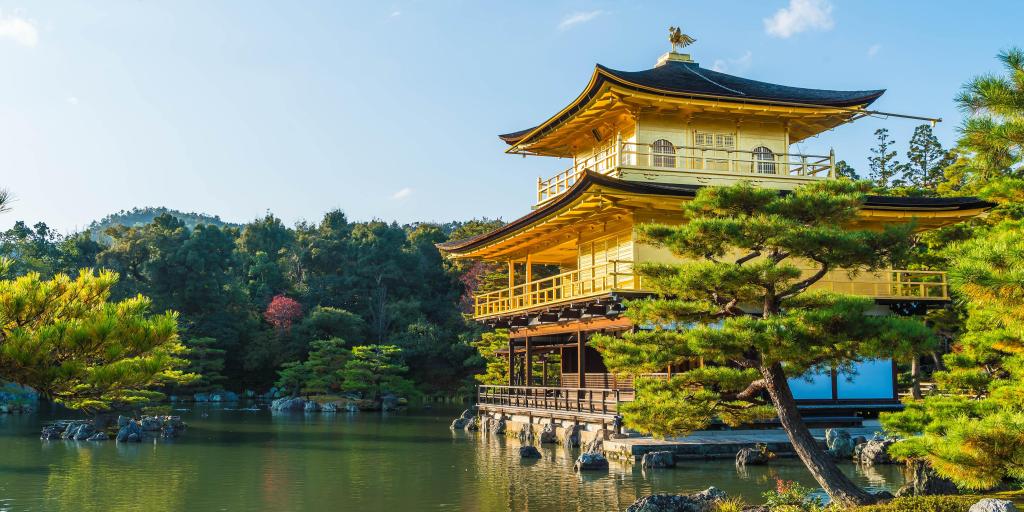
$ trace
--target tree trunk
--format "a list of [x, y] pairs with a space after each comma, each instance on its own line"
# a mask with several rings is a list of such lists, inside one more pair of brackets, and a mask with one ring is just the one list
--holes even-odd
[[798, 410], [781, 364], [777, 363], [769, 366], [761, 366], [760, 371], [766, 382], [766, 388], [776, 408], [782, 426], [785, 430], [796, 453], [812, 475], [830, 497], [832, 502], [844, 506], [855, 506], [873, 503], [876, 499], [869, 493], [856, 486], [838, 467], [833, 459], [823, 451], [804, 423]]
[[946, 369], [942, 358], [938, 352], [933, 351], [931, 354], [935, 364], [935, 371], [943, 371]]
[[920, 377], [921, 369], [918, 355], [913, 355], [911, 361], [911, 395], [914, 400], [921, 400], [923, 397], [920, 384]]

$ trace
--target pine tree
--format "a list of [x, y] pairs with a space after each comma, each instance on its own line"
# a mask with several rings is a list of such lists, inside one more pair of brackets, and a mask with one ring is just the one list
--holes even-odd
[[938, 139], [934, 134], [930, 125], [924, 124], [916, 128], [911, 138], [906, 155], [908, 162], [905, 166], [905, 176], [907, 184], [931, 190], [935, 190], [944, 177], [944, 170], [955, 161], [955, 157], [951, 152], [944, 149]]
[[853, 180], [860, 180], [861, 178], [855, 169], [851, 166], [844, 160], [841, 160], [835, 163], [835, 173], [837, 177], [846, 178]]
[[184, 384], [196, 377], [176, 369], [186, 364], [182, 357], [186, 349], [178, 340], [176, 314], [150, 315], [151, 301], [141, 296], [114, 303], [108, 302], [110, 291], [117, 281], [117, 274], [109, 271], [94, 273], [84, 270], [75, 279], [61, 273], [46, 281], [34, 272], [0, 284], [0, 379], [28, 386], [70, 408], [94, 412], [140, 405], [163, 396], [151, 389], [164, 385]]
[[[981, 230], [975, 238], [952, 246], [947, 251], [950, 262], [950, 285], [963, 299], [967, 314], [966, 330], [956, 343], [955, 350], [943, 357], [947, 371], [935, 372], [939, 392], [906, 404], [904, 412], [882, 415], [882, 423], [886, 429], [908, 437], [893, 448], [893, 454], [906, 459], [923, 458], [939, 473], [965, 488], [983, 490], [997, 485], [1005, 479], [1024, 480], [1024, 318], [1024, 221], [1009, 218], [990, 228]], [[1024, 181], [999, 181], [988, 188], [990, 198], [1024, 205]]]
[[409, 370], [401, 360], [402, 351], [399, 347], [392, 345], [365, 345], [353, 347], [351, 357], [346, 363], [341, 373], [343, 381], [342, 389], [349, 391], [356, 391], [362, 393], [363, 398], [369, 400], [379, 400], [384, 393], [409, 394], [414, 392], [413, 383], [402, 376]]
[[902, 185], [901, 175], [903, 166], [897, 159], [897, 152], [893, 147], [895, 143], [890, 137], [887, 129], [882, 128], [875, 131], [877, 146], [870, 149], [872, 155], [868, 158], [870, 170], [869, 179], [873, 181], [876, 187], [883, 188]]
[[963, 135], [960, 145], [975, 158], [975, 171], [990, 179], [993, 173], [1008, 174], [1013, 177], [1022, 177], [1024, 169], [1020, 164], [1024, 158], [1024, 49], [1012, 48], [999, 54], [998, 58], [1005, 70], [1007, 76], [987, 75], [976, 77], [966, 84], [956, 100], [961, 109], [970, 115], [961, 128]]
[[475, 375], [476, 380], [481, 384], [488, 385], [501, 385], [508, 384], [508, 375], [509, 369], [508, 358], [498, 354], [498, 350], [507, 350], [509, 346], [509, 338], [508, 331], [504, 329], [498, 329], [494, 331], [483, 333], [478, 340], [471, 342], [472, 346], [476, 348], [485, 362], [485, 373]]
[[[846, 180], [831, 180], [802, 187], [786, 195], [744, 184], [721, 188], [703, 188], [683, 207], [687, 222], [679, 226], [645, 225], [639, 228], [643, 240], [669, 248], [687, 263], [637, 265], [646, 287], [658, 292], [658, 298], [628, 302], [627, 314], [640, 329], [619, 337], [597, 336], [592, 342], [603, 354], [607, 365], [613, 372], [636, 377], [636, 401], [621, 405], [626, 425], [659, 436], [683, 435], [706, 426], [716, 418], [732, 426], [777, 415], [803, 463], [836, 503], [847, 505], [873, 501], [873, 497], [853, 484], [821, 449], [801, 419], [787, 380], [815, 370], [843, 369], [860, 360], [880, 357], [905, 358], [928, 348], [934, 340], [930, 330], [919, 321], [902, 317], [868, 315], [874, 305], [871, 299], [806, 291], [829, 272], [840, 269], [873, 270], [902, 259], [909, 250], [911, 226], [888, 226], [880, 231], [852, 228], [870, 185]], [[692, 368], [674, 373], [668, 381], [641, 377], [671, 366]]]
[[197, 379], [189, 383], [186, 389], [196, 392], [203, 392], [221, 389], [226, 378], [222, 373], [224, 369], [225, 350], [216, 348], [217, 344], [217, 339], [206, 337], [187, 339], [184, 344], [187, 349], [185, 358], [188, 362], [186, 369], [188, 373], [198, 375]]

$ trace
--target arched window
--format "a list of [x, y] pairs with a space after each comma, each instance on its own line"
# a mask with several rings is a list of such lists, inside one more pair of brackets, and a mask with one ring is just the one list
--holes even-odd
[[762, 174], [776, 174], [775, 154], [768, 148], [760, 145], [753, 150], [753, 154], [756, 166], [756, 172]]
[[664, 167], [675, 168], [675, 149], [672, 143], [664, 139], [659, 139], [652, 144], [653, 167]]

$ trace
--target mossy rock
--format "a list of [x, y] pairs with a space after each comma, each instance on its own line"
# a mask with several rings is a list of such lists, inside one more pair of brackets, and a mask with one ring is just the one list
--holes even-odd
[[855, 508], [849, 510], [859, 512], [968, 512], [972, 505], [981, 499], [977, 496], [909, 496], [894, 499], [886, 503]]

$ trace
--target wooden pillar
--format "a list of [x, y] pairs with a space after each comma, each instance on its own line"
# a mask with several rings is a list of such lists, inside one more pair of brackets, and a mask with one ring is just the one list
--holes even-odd
[[514, 347], [514, 341], [510, 337], [509, 342], [509, 350], [508, 357], [509, 355], [508, 374], [508, 385], [513, 387], [514, 383], [515, 368]]
[[532, 349], [529, 335], [524, 338], [525, 342], [525, 353], [524, 357], [525, 361], [524, 376], [525, 374], [525, 386], [531, 386], [533, 382], [532, 379]]
[[510, 260], [508, 262], [508, 286], [511, 290], [515, 285], [515, 265], [514, 261]]
[[527, 295], [526, 300], [527, 307], [533, 304], [532, 286], [529, 284], [533, 281], [532, 270], [532, 255], [527, 253], [525, 264], [525, 277], [526, 289], [525, 291]]
[[548, 382], [548, 357], [546, 353], [540, 357], [542, 357], [542, 368], [541, 385], [547, 388]]
[[577, 347], [578, 369], [579, 381], [578, 387], [583, 388], [587, 387], [586, 386], [585, 368], [586, 369], [585, 345], [583, 332], [578, 327], [577, 332], [577, 339], [578, 343]]

